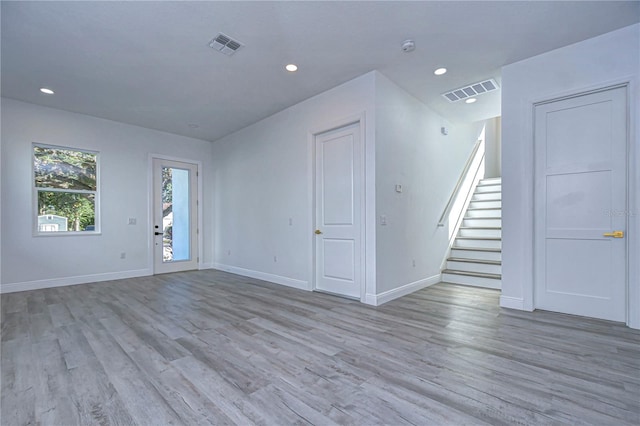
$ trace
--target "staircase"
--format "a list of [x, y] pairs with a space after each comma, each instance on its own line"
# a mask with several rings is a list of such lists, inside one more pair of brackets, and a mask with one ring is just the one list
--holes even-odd
[[446, 268], [442, 272], [442, 281], [450, 283], [497, 289], [501, 289], [501, 178], [482, 179], [477, 186], [463, 220], [446, 263]]

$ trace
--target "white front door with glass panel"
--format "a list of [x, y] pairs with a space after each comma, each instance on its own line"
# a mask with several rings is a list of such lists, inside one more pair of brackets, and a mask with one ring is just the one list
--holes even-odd
[[154, 274], [193, 270], [198, 268], [197, 237], [197, 165], [194, 164], [155, 158], [153, 162], [153, 204]]
[[627, 206], [626, 161], [627, 112], [626, 88], [621, 87], [539, 105], [535, 109], [536, 183], [536, 261], [535, 306], [541, 309], [625, 322], [626, 308], [626, 210]]

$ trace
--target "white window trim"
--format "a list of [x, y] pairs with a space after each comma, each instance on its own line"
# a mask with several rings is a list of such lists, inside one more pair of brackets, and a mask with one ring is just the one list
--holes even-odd
[[[101, 235], [101, 222], [100, 207], [101, 179], [100, 152], [98, 151], [87, 149], [33, 142], [31, 148], [31, 170], [32, 192], [32, 232], [34, 237], [54, 237], [77, 236], [92, 236]], [[35, 147], [57, 149], [94, 154], [96, 157], [96, 191], [51, 188], [37, 187], [35, 179]], [[42, 191], [49, 192], [82, 193], [87, 194], [94, 194], [95, 218], [95, 225], [94, 231], [77, 231], [55, 232], [40, 232], [38, 225], [38, 192]]]

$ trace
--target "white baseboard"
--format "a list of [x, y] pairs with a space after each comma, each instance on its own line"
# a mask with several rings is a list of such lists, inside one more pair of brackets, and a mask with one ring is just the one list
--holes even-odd
[[199, 270], [214, 269], [214, 263], [203, 263], [199, 265]]
[[365, 294], [365, 296], [363, 300], [361, 300], [362, 303], [374, 306], [377, 306], [377, 299], [376, 295], [372, 294]]
[[433, 276], [400, 286], [396, 288], [376, 295], [366, 294], [364, 302], [366, 304], [377, 306], [381, 305], [390, 301], [401, 297], [435, 284], [441, 282], [441, 273]]
[[99, 282], [153, 275], [150, 269], [141, 269], [139, 270], [134, 270], [97, 274], [77, 276], [42, 280], [12, 283], [4, 283], [0, 285], [0, 293], [8, 293], [32, 290], [66, 286]]
[[500, 307], [519, 310], [526, 310], [524, 306], [524, 300], [521, 298], [512, 297], [508, 296], [500, 296]]
[[213, 263], [212, 268], [248, 277], [270, 282], [303, 290], [311, 291], [310, 284], [306, 281], [291, 278], [268, 273], [227, 265], [217, 263]]

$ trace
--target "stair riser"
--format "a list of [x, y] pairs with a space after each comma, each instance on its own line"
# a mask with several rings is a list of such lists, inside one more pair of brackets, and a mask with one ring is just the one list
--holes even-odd
[[478, 277], [459, 275], [444, 273], [441, 279], [443, 282], [473, 286], [487, 288], [497, 289], [501, 289], [501, 280], [482, 277]]
[[472, 201], [489, 200], [496, 201], [500, 201], [501, 199], [501, 193], [475, 193], [472, 197]]
[[501, 248], [501, 240], [467, 240], [462, 238], [457, 238], [454, 243], [454, 247], [480, 248], [493, 248], [497, 249]]
[[501, 209], [491, 209], [489, 210], [467, 210], [465, 218], [501, 218]]
[[482, 179], [479, 181], [479, 185], [496, 184], [501, 184], [501, 178], [499, 177], [495, 178], [490, 178]]
[[497, 218], [491, 219], [482, 219], [464, 218], [462, 226], [467, 227], [501, 227], [501, 219]]
[[478, 260], [484, 260], [501, 261], [501, 252], [489, 252], [479, 251], [461, 250], [457, 250], [453, 248], [450, 255], [452, 257], [467, 259]]
[[484, 200], [480, 201], [472, 201], [469, 206], [469, 208], [494, 208], [501, 209], [501, 201], [489, 200]]
[[482, 229], [460, 229], [458, 236], [463, 237], [480, 237], [497, 238], [501, 238], [501, 229], [490, 230]]
[[501, 185], [478, 185], [476, 188], [475, 192], [477, 193], [490, 192], [501, 191]]
[[447, 261], [447, 269], [462, 271], [480, 273], [501, 274], [501, 265], [474, 263], [455, 261]]

